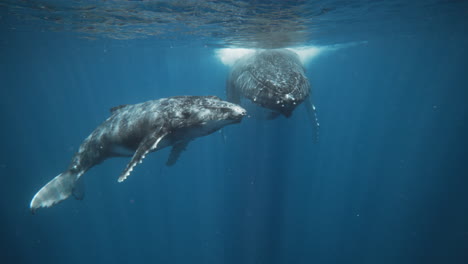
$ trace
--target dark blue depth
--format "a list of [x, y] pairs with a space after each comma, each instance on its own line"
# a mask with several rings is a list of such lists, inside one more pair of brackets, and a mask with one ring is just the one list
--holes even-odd
[[225, 141], [219, 132], [192, 142], [174, 167], [164, 167], [169, 150], [151, 154], [124, 183], [117, 183], [117, 178], [128, 160], [123, 158], [109, 160], [85, 174], [86, 196], [83, 201], [69, 199], [56, 206], [30, 214], [27, 206], [37, 190], [65, 168], [81, 142], [92, 130], [109, 116], [109, 109], [114, 106], [176, 95], [215, 95], [225, 98], [225, 83], [229, 68], [220, 63], [211, 47], [170, 48], [153, 45], [148, 42], [107, 40], [90, 41], [76, 38], [71, 33], [21, 32], [2, 27], [0, 49], [0, 122], [1, 126], [0, 177], [1, 232], [0, 263], [11, 263], [295, 263], [468, 263], [468, 156], [466, 151], [468, 130], [468, 50], [468, 37], [448, 24], [438, 26], [436, 31], [410, 35], [369, 36], [367, 42], [320, 56], [307, 65], [307, 73], [311, 82], [321, 128], [319, 143], [312, 143], [312, 130], [303, 107], [299, 107], [290, 119], [281, 118], [271, 121], [248, 119], [224, 129]]

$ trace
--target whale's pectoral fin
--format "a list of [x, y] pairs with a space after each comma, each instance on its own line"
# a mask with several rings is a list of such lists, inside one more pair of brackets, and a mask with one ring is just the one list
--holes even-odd
[[304, 101], [308, 116], [311, 123], [312, 123], [314, 136], [314, 142], [318, 142], [319, 134], [319, 124], [318, 120], [315, 106], [314, 106], [309, 98]]
[[180, 155], [186, 148], [189, 142], [190, 141], [183, 141], [178, 143], [173, 146], [168, 159], [166, 163], [167, 166], [171, 166], [175, 164], [177, 161]]
[[131, 161], [130, 161], [125, 169], [119, 177], [118, 182], [122, 182], [129, 176], [133, 169], [137, 164], [142, 162], [142, 161], [149, 152], [155, 150], [163, 137], [167, 135], [166, 131], [160, 128], [159, 130], [149, 135], [143, 139], [133, 156]]
[[68, 198], [72, 193], [76, 185], [77, 179], [77, 173], [71, 171], [67, 171], [60, 174], [53, 179], [49, 182], [36, 193], [31, 202], [30, 205], [31, 212], [34, 213], [38, 208], [43, 207], [50, 207], [59, 202]]

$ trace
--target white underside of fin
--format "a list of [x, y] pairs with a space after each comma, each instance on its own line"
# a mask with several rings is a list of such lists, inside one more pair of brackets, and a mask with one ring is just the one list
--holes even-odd
[[164, 135], [160, 137], [159, 137], [151, 147], [144, 152], [140, 159], [136, 160], [131, 163], [129, 168], [128, 168], [124, 174], [119, 177], [118, 182], [122, 182], [128, 178], [128, 177], [131, 173], [136, 165], [142, 163], [143, 161], [143, 160], [149, 152], [156, 149], [159, 143], [165, 135]]

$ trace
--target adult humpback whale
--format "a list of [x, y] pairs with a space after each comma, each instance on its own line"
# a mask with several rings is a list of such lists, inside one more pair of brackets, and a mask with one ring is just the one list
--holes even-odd
[[239, 123], [246, 114], [245, 110], [241, 107], [232, 103], [220, 100], [217, 96], [179, 96], [150, 101], [133, 105], [122, 105], [111, 109], [111, 116], [93, 131], [83, 142], [78, 151], [74, 156], [67, 170], [57, 176], [38, 191], [31, 201], [30, 206], [32, 212], [41, 207], [49, 207], [67, 198], [72, 194], [78, 199], [80, 195], [79, 184], [82, 175], [88, 170], [108, 158], [120, 156], [132, 156], [122, 152], [122, 150], [133, 151], [133, 157], [117, 181], [122, 182], [128, 177], [135, 166], [142, 161], [149, 152], [156, 151], [169, 146], [173, 147], [166, 165], [171, 165], [175, 163], [179, 155], [185, 148], [190, 141], [196, 138], [210, 134], [229, 124]]
[[281, 114], [286, 117], [290, 117], [295, 108], [303, 101], [317, 133], [318, 125], [315, 109], [309, 98], [311, 97], [311, 89], [310, 84], [305, 74], [304, 68], [297, 54], [291, 50], [285, 49], [273, 49], [271, 50], [261, 50], [243, 57], [234, 64], [229, 76], [227, 83], [227, 100], [235, 103], [245, 105], [240, 99], [245, 98], [255, 104], [272, 111], [271, 117], [275, 117]]

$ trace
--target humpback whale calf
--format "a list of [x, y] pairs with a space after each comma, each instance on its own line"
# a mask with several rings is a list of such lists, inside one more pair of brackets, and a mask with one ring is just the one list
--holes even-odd
[[248, 54], [241, 58], [233, 65], [227, 81], [227, 100], [237, 104], [246, 105], [241, 99], [246, 99], [254, 104], [267, 109], [271, 111], [270, 118], [274, 118], [280, 115], [290, 117], [295, 108], [304, 101], [306, 108], [315, 130], [317, 136], [319, 126], [314, 105], [310, 102], [311, 92], [311, 86], [305, 74], [304, 68], [297, 54], [289, 49], [272, 49], [270, 50], [259, 50], [252, 54]]
[[133, 156], [117, 181], [122, 182], [128, 177], [136, 165], [141, 162], [149, 152], [153, 152], [169, 146], [173, 146], [166, 165], [171, 165], [175, 163], [179, 155], [193, 139], [210, 134], [229, 124], [239, 123], [246, 114], [246, 110], [235, 104], [224, 101], [215, 96], [177, 96], [131, 105], [122, 105], [111, 109], [111, 116], [93, 131], [83, 142], [74, 156], [67, 170], [54, 178], [37, 192], [30, 203], [30, 208], [32, 212], [41, 207], [49, 207], [67, 198], [72, 194], [79, 199], [82, 194], [79, 187], [83, 174], [91, 168], [108, 158], [122, 156], [132, 156], [129, 152], [133, 152]]

